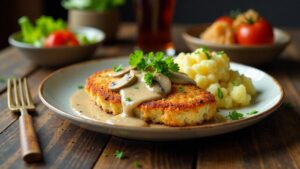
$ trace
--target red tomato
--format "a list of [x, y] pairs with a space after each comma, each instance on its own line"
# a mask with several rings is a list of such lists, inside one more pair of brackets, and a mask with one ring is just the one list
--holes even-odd
[[51, 33], [46, 39], [44, 43], [44, 47], [50, 47], [67, 46], [78, 46], [79, 44], [79, 43], [75, 35], [71, 32], [67, 30], [59, 30]]
[[241, 24], [237, 29], [237, 33], [236, 31], [237, 37], [237, 43], [243, 45], [247, 45], [266, 44], [273, 43], [273, 38], [274, 38], [272, 26], [265, 20], [263, 18], [259, 18], [256, 22], [252, 23], [251, 22], [243, 24]]
[[233, 21], [233, 19], [231, 17], [227, 16], [220, 16], [222, 17], [218, 17], [216, 20], [216, 22], [224, 22], [230, 25], [232, 25]]

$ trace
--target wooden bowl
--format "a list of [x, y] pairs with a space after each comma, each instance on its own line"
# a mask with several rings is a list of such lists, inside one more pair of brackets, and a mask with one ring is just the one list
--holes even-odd
[[245, 64], [252, 65], [260, 65], [269, 63], [277, 57], [285, 48], [291, 41], [291, 38], [289, 34], [282, 30], [277, 28], [273, 28], [275, 39], [273, 44], [258, 45], [248, 46], [236, 45], [238, 44], [232, 45], [223, 45], [205, 41], [200, 38], [200, 34], [210, 25], [208, 24], [203, 24], [201, 25], [195, 26], [187, 28], [182, 34], [183, 38], [189, 49], [193, 51], [200, 47], [205, 47], [213, 51], [222, 51], [226, 52], [232, 61]]
[[90, 27], [82, 27], [80, 28], [72, 29], [73, 32], [84, 34], [90, 39], [94, 39], [97, 41], [93, 44], [76, 46], [65, 46], [49, 48], [39, 47], [34, 46], [20, 41], [21, 37], [20, 32], [12, 34], [9, 38], [9, 43], [13, 46], [17, 48], [22, 54], [34, 63], [38, 65], [49, 67], [55, 67], [62, 66], [84, 60], [90, 57], [94, 53], [98, 46], [105, 38], [105, 34], [100, 30]]

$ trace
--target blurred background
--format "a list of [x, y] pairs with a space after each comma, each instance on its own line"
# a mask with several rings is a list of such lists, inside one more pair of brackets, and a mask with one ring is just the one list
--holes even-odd
[[[174, 23], [177, 24], [185, 23], [192, 24], [211, 22], [215, 18], [231, 10], [238, 9], [245, 10], [251, 8], [256, 10], [270, 22], [275, 26], [280, 27], [296, 27], [300, 26], [300, 0], [264, 0], [266, 1], [258, 0], [245, 0], [241, 1], [233, 0], [177, 0], [174, 18]], [[0, 49], [8, 46], [7, 39], [10, 34], [18, 30], [17, 19], [21, 16], [29, 16], [32, 20], [42, 15], [49, 15], [55, 18], [60, 18], [67, 19], [67, 11], [61, 5], [61, 0], [0, 0], [0, 17], [2, 24], [0, 31]], [[127, 0], [125, 4], [119, 8], [123, 22], [135, 22], [132, 0]]]

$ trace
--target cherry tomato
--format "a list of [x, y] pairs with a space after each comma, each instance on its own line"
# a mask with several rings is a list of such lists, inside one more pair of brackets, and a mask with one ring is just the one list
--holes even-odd
[[273, 38], [274, 38], [272, 26], [265, 20], [263, 18], [259, 18], [257, 21], [253, 22], [254, 21], [250, 21], [247, 23], [241, 24], [237, 29], [236, 35], [237, 33], [237, 43], [243, 45], [247, 45], [266, 44], [273, 43]]
[[51, 33], [46, 39], [44, 43], [44, 47], [50, 47], [67, 46], [78, 46], [79, 44], [79, 42], [74, 34], [74, 33], [71, 32], [67, 30], [59, 30]]
[[233, 19], [231, 17], [227, 16], [221, 16], [217, 18], [216, 21], [217, 22], [224, 22], [230, 25], [232, 25], [233, 21]]

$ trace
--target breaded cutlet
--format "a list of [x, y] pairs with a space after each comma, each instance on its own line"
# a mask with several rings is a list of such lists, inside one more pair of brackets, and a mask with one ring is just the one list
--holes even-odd
[[[142, 119], [148, 122], [164, 124], [170, 126], [183, 126], [198, 125], [204, 122], [212, 119], [215, 115], [217, 106], [214, 96], [208, 92], [194, 85], [186, 85], [172, 84], [172, 89], [170, 93], [167, 97], [158, 100], [145, 102], [141, 104], [133, 110], [133, 114], [138, 118]], [[106, 112], [115, 115], [122, 113], [122, 109], [121, 98], [119, 92], [112, 91], [108, 88], [108, 84], [119, 79], [119, 78], [108, 76], [114, 71], [110, 70], [104, 70], [95, 73], [88, 78], [85, 86], [85, 90], [92, 100], [94, 100], [96, 104]]]

